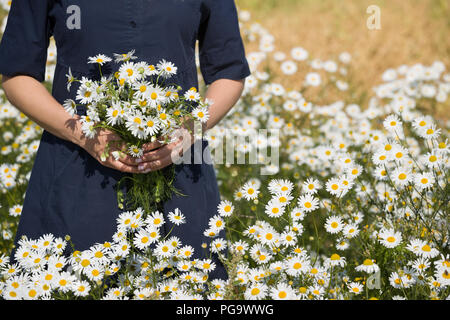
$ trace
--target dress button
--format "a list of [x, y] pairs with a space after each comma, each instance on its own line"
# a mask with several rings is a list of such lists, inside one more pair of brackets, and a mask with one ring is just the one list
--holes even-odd
[[135, 21], [131, 21], [130, 24], [132, 28], [136, 28], [137, 25]]

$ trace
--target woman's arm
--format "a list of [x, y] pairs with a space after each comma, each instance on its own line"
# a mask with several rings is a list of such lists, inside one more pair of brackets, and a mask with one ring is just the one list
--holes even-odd
[[[224, 79], [218, 79], [210, 84], [206, 93], [206, 98], [213, 101], [213, 103], [209, 109], [209, 118], [206, 124], [203, 128], [203, 131], [210, 129], [216, 125], [231, 109], [234, 106], [241, 96], [244, 88], [245, 79], [238, 80]], [[171, 164], [172, 162], [172, 157], [181, 150], [186, 151], [194, 142], [191, 136], [187, 138], [190, 140], [187, 144], [179, 141], [166, 145], [158, 149], [154, 150], [155, 147], [159, 147], [157, 143], [150, 143], [145, 146], [141, 164], [138, 168], [143, 172], [159, 170]]]
[[211, 83], [206, 93], [206, 98], [210, 99], [214, 102], [209, 111], [210, 116], [207, 122], [206, 130], [213, 128], [231, 109], [234, 106], [241, 96], [244, 88], [245, 79], [237, 80], [224, 79], [220, 79]]
[[136, 164], [132, 158], [127, 156], [117, 161], [111, 156], [103, 163], [99, 159], [108, 141], [118, 140], [121, 138], [113, 132], [105, 129], [99, 130], [99, 135], [93, 139], [87, 139], [82, 132], [79, 120], [80, 116], [76, 114], [73, 118], [54, 98], [41, 83], [32, 77], [28, 76], [16, 76], [12, 77], [2, 76], [2, 86], [7, 97], [10, 102], [31, 119], [43, 128], [59, 138], [70, 141], [81, 146], [104, 165], [125, 172], [138, 172]]

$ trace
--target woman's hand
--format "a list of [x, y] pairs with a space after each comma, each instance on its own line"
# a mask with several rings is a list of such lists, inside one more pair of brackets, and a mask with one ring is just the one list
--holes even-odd
[[[177, 129], [172, 136], [175, 141], [167, 144], [163, 145], [157, 141], [149, 143], [143, 145], [144, 153], [140, 160], [138, 168], [140, 172], [145, 173], [162, 169], [167, 166], [178, 161], [182, 156], [192, 145], [195, 141], [195, 137], [194, 132], [195, 128], [193, 120], [186, 120], [181, 128]], [[203, 123], [202, 130], [203, 132], [205, 130], [205, 126]]]
[[[111, 130], [103, 128], [98, 128], [96, 138], [86, 139], [79, 129], [74, 131], [78, 137], [74, 140], [93, 157], [103, 165], [123, 172], [133, 173], [137, 173], [141, 172], [137, 169], [138, 162], [136, 162], [137, 158], [134, 158], [126, 153], [127, 148], [125, 143], [118, 134]], [[119, 158], [114, 157], [114, 153], [119, 153]], [[103, 156], [107, 148], [108, 156]]]

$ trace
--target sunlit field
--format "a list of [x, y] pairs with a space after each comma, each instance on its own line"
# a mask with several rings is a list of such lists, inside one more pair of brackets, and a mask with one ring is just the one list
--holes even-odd
[[[208, 279], [215, 266], [211, 259], [193, 259], [191, 246], [174, 237], [163, 237], [158, 230], [169, 220], [184, 224], [183, 212], [168, 213], [135, 211], [122, 213], [118, 220], [117, 232], [109, 242], [93, 244], [89, 251], [72, 251], [68, 257], [62, 253], [70, 246], [70, 235], [61, 239], [48, 234], [38, 239], [22, 239], [16, 252], [16, 264], [9, 259], [26, 189], [42, 130], [9, 103], [3, 93], [0, 106], [0, 294], [3, 299], [267, 299], [311, 300], [332, 299], [442, 300], [450, 298], [449, 195], [449, 135], [450, 81], [449, 5], [447, 1], [390, 1], [236, 0], [247, 57], [253, 74], [247, 78], [243, 96], [225, 119], [207, 133], [223, 200], [205, 232], [205, 251], [219, 256], [228, 269], [229, 280]], [[220, 152], [229, 135], [255, 137], [238, 144], [234, 156], [257, 154], [258, 164], [219, 163]], [[366, 7], [375, 3], [381, 8], [381, 30], [368, 30]], [[51, 46], [48, 59], [47, 87], [51, 86], [56, 55]], [[260, 129], [269, 129], [271, 136], [262, 136]], [[223, 239], [217, 235], [224, 228], [227, 236]], [[278, 152], [278, 163], [270, 156]], [[8, 2], [2, 1], [6, 13]]]

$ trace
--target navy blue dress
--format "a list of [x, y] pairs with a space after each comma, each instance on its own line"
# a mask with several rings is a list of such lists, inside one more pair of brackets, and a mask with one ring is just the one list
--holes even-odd
[[[87, 62], [88, 57], [101, 53], [112, 57], [114, 53], [125, 53], [134, 49], [139, 60], [154, 64], [163, 58], [174, 63], [178, 68], [177, 75], [172, 80], [182, 86], [184, 91], [198, 86], [197, 70], [195, 62], [195, 42], [199, 39], [200, 69], [206, 85], [221, 78], [238, 80], [247, 77], [250, 73], [240, 33], [234, 0], [14, 0], [12, 4], [7, 25], [0, 46], [0, 73], [7, 76], [28, 75], [42, 82], [44, 78], [49, 38], [53, 35], [57, 48], [57, 61], [52, 91], [53, 97], [62, 104], [67, 99], [75, 99], [77, 86], [73, 85], [69, 93], [66, 88], [66, 75], [70, 67], [75, 77], [97, 77], [98, 67]], [[16, 243], [22, 234], [35, 239], [48, 232], [61, 237], [69, 234], [77, 250], [85, 250], [95, 243], [109, 241], [116, 230], [116, 218], [121, 212], [117, 205], [115, 185], [125, 173], [104, 166], [78, 145], [59, 138], [44, 130], [31, 174], [16, 237]], [[194, 247], [195, 257], [202, 258], [205, 252], [201, 245], [211, 241], [202, 234], [208, 225], [209, 218], [216, 214], [220, 196], [213, 166], [206, 163], [176, 165], [175, 187], [188, 197], [175, 196], [164, 204], [165, 214], [178, 207], [187, 219], [187, 223], [174, 228], [171, 234], [180, 237], [181, 241]], [[210, 277], [226, 278], [226, 271], [216, 258], [217, 267]], [[104, 67], [103, 72], [114, 72], [116, 63], [110, 63], [110, 70]], [[167, 218], [166, 231], [173, 227]], [[202, 149], [207, 148], [207, 140], [202, 140]], [[77, 113], [82, 114], [86, 111], [81, 107]], [[73, 16], [79, 11], [79, 17]]]

